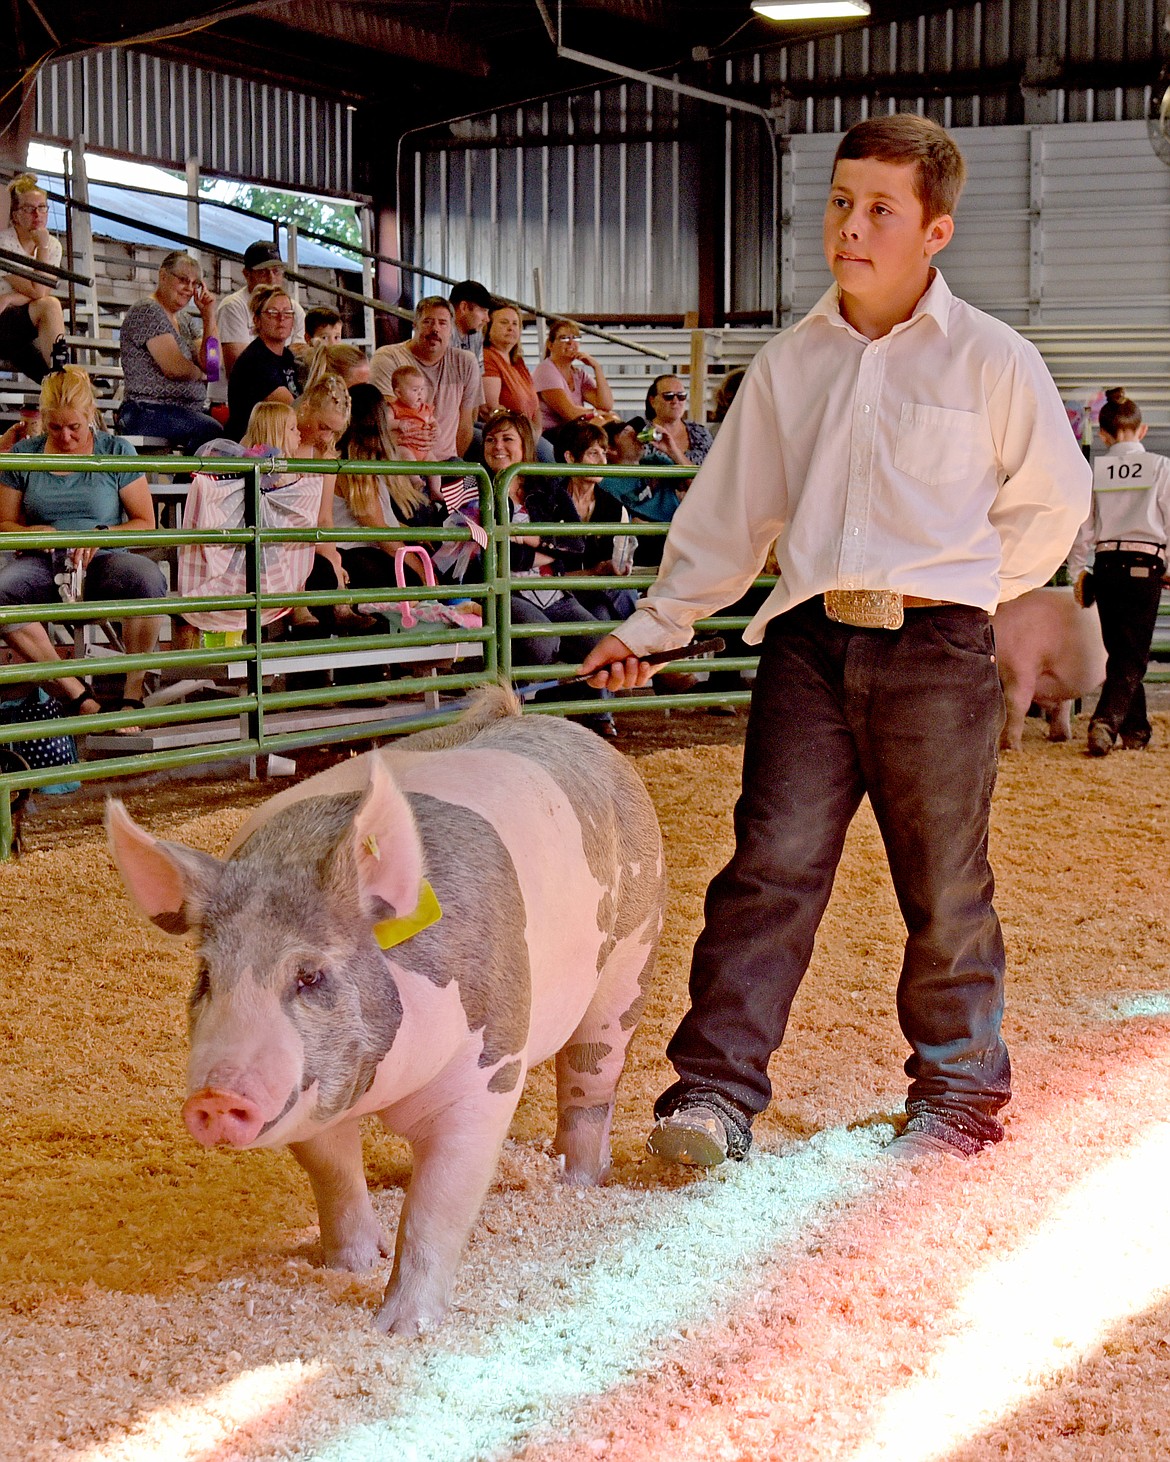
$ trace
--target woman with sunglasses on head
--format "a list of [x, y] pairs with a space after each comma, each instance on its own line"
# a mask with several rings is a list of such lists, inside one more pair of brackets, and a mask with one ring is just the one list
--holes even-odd
[[612, 390], [599, 363], [580, 349], [581, 326], [573, 320], [559, 319], [550, 322], [545, 357], [532, 373], [532, 384], [540, 398], [543, 433], [550, 437], [564, 425], [582, 418], [594, 419], [601, 424], [612, 418], [614, 403]]
[[[18, 273], [0, 273], [0, 359], [11, 363], [36, 383], [42, 379], [51, 364], [53, 345], [64, 333], [64, 324], [61, 303], [53, 294], [54, 284], [40, 283]], [[47, 197], [31, 174], [24, 174], [9, 181], [10, 223], [0, 234], [0, 248], [27, 258], [31, 264], [44, 263], [59, 267], [62, 256], [61, 243], [47, 230], [49, 208]]]
[[687, 393], [681, 378], [671, 373], [657, 376], [648, 391], [646, 401], [647, 427], [655, 433], [642, 459], [647, 465], [701, 465], [713, 443], [712, 434], [705, 424], [686, 419]]
[[[186, 455], [193, 455], [202, 444], [222, 434], [221, 425], [205, 411], [208, 342], [216, 338], [216, 301], [204, 284], [199, 261], [184, 251], [172, 251], [161, 262], [154, 294], [128, 309], [120, 329], [120, 356], [124, 379], [124, 399], [117, 416], [118, 430], [130, 435], [162, 437]], [[200, 317], [197, 328], [186, 308], [194, 300]]]
[[229, 416], [226, 436], [238, 441], [247, 429], [253, 407], [262, 401], [291, 405], [298, 393], [297, 362], [289, 343], [295, 327], [296, 317], [291, 298], [281, 285], [262, 285], [251, 294], [250, 304], [256, 337], [238, 357], [228, 381]]

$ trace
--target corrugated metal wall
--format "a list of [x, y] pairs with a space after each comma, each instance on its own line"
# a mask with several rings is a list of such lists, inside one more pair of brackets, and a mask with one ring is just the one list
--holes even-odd
[[544, 300], [553, 308], [593, 313], [674, 312], [697, 295], [695, 192], [696, 145], [678, 140], [677, 99], [639, 85], [621, 85], [550, 104], [497, 113], [452, 147], [416, 153], [414, 161], [414, 260], [449, 276], [481, 278], [508, 296], [531, 299], [534, 266], [542, 269]]
[[[1153, 0], [982, 0], [899, 21], [878, 23], [821, 40], [772, 47], [684, 73], [683, 78], [716, 91], [724, 87], [775, 106], [781, 132], [797, 146], [833, 134], [874, 113], [915, 109], [962, 133], [974, 166], [960, 237], [948, 252], [948, 269], [1007, 318], [1036, 318], [1069, 294], [1068, 309], [1090, 309], [1060, 252], [1096, 247], [1071, 241], [1061, 211], [1078, 205], [1060, 180], [1092, 163], [1078, 153], [1080, 123], [1126, 124], [1124, 174], [1161, 200], [1167, 182], [1139, 136], [1160, 62], [1161, 6]], [[543, 269], [545, 300], [554, 307], [597, 313], [676, 314], [697, 307], [699, 247], [695, 182], [700, 142], [722, 133], [726, 218], [720, 243], [724, 264], [723, 312], [770, 312], [776, 296], [771, 155], [762, 127], [749, 117], [628, 84], [607, 86], [541, 107], [512, 109], [463, 126], [459, 136], [427, 139], [414, 159], [414, 197], [405, 201], [407, 249], [414, 261], [454, 276], [469, 275], [527, 299], [534, 265]], [[1042, 256], [1033, 257], [1036, 178], [1025, 123], [1045, 127], [1043, 185], [1048, 219]], [[781, 266], [782, 294], [789, 309], [808, 296], [809, 251], [798, 243], [792, 270]], [[1142, 243], [1144, 291], [1162, 298], [1166, 286], [1148, 276], [1163, 248], [1164, 227]], [[802, 207], [792, 227], [799, 237], [811, 226]], [[1096, 215], [1089, 209], [1085, 231], [1092, 238]], [[781, 207], [787, 212], [793, 200], [782, 188]], [[1047, 132], [1070, 128], [1063, 142]], [[1098, 169], [1105, 189], [1110, 168]]]
[[38, 136], [68, 142], [81, 136], [94, 149], [182, 169], [189, 157], [198, 157], [204, 171], [301, 190], [331, 193], [352, 193], [352, 114], [344, 105], [287, 89], [219, 74], [126, 49], [111, 49], [69, 58], [46, 67], [37, 77], [34, 130]]
[[[969, 166], [969, 181], [956, 213], [956, 237], [938, 261], [952, 288], [966, 299], [1013, 324], [1170, 323], [1170, 169], [1152, 153], [1144, 121], [954, 130]], [[790, 158], [792, 201], [789, 246], [792, 263], [789, 317], [801, 317], [829, 283], [821, 242], [821, 221], [836, 136], [816, 134], [792, 139]]]

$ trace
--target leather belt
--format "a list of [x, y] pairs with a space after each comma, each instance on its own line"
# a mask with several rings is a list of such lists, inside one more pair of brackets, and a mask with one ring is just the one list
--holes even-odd
[[1166, 549], [1164, 545], [1140, 541], [1119, 540], [1098, 542], [1096, 546], [1096, 552], [1135, 552], [1148, 554], [1157, 557], [1164, 557]]
[[900, 628], [904, 621], [904, 610], [947, 606], [954, 602], [901, 593], [889, 590], [829, 590], [823, 594], [825, 613], [830, 620], [854, 627], [892, 629]]

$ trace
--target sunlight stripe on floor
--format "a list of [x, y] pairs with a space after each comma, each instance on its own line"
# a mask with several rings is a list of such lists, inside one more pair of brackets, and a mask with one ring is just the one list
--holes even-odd
[[1027, 1243], [975, 1276], [954, 1313], [956, 1331], [921, 1376], [892, 1394], [880, 1408], [878, 1421], [864, 1444], [846, 1459], [854, 1462], [937, 1462], [1039, 1393], [1072, 1367], [1117, 1324], [1170, 1294], [1170, 1124], [1163, 1123], [1143, 1134], [1120, 1156], [1103, 1165], [1065, 1195]]
[[1104, 1018], [1112, 1020], [1126, 1020], [1170, 1016], [1170, 991], [1138, 991], [1127, 995], [1111, 997], [1106, 1001], [1103, 1013]]
[[155, 1410], [142, 1427], [128, 1436], [73, 1454], [74, 1462], [157, 1462], [162, 1457], [168, 1462], [201, 1462], [210, 1455], [223, 1456], [220, 1450], [240, 1428], [259, 1421], [271, 1419], [292, 1402], [297, 1392], [307, 1383], [317, 1379], [325, 1369], [322, 1364], [296, 1361], [261, 1367], [243, 1373], [196, 1401], [186, 1401]]
[[755, 1281], [755, 1263], [806, 1233], [836, 1205], [865, 1192], [873, 1180], [880, 1147], [893, 1135], [889, 1126], [854, 1131], [839, 1129], [818, 1134], [796, 1153], [780, 1158], [758, 1154], [682, 1190], [649, 1192], [639, 1212], [631, 1216], [626, 1242], [572, 1282], [576, 1292], [570, 1303], [497, 1328], [481, 1340], [479, 1353], [435, 1352], [420, 1359], [414, 1381], [396, 1394], [394, 1415], [355, 1427], [312, 1455], [312, 1462], [467, 1462], [497, 1456], [526, 1441], [550, 1439], [580, 1401], [644, 1372], [655, 1346], [684, 1326], [718, 1320]]

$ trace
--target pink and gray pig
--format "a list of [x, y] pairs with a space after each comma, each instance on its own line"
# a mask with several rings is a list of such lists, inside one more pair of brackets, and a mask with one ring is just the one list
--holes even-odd
[[[556, 1144], [569, 1184], [597, 1184], [607, 1174], [615, 1095], [627, 1048], [643, 1007], [663, 918], [665, 881], [661, 838], [651, 801], [633, 766], [592, 732], [556, 718], [522, 717], [509, 691], [489, 690], [463, 720], [341, 764], [269, 800], [245, 825], [225, 860], [153, 837], [113, 801], [106, 820], [114, 858], [135, 901], [164, 931], [195, 934], [199, 967], [189, 1002], [190, 1055], [184, 1121], [201, 1145], [289, 1147], [307, 1173], [315, 1195], [326, 1263], [345, 1270], [367, 1270], [390, 1252], [369, 1198], [361, 1157], [361, 1118], [371, 1113], [412, 1144], [414, 1165], [397, 1232], [392, 1272], [376, 1322], [385, 1331], [417, 1335], [437, 1323], [449, 1305], [457, 1266], [490, 1182], [529, 1067], [555, 1053], [558, 1101]], [[410, 918], [429, 905], [428, 883], [442, 916], [414, 932]]]
[[993, 619], [998, 667], [1006, 703], [1006, 720], [1001, 739], [1001, 749], [1021, 750], [1025, 720], [1033, 702], [1046, 713], [1051, 741], [1067, 741], [1071, 735], [1071, 701], [1093, 694], [1104, 681], [1106, 656], [1096, 607], [1082, 609], [1076, 604], [1071, 588], [1040, 587], [1000, 606]]

